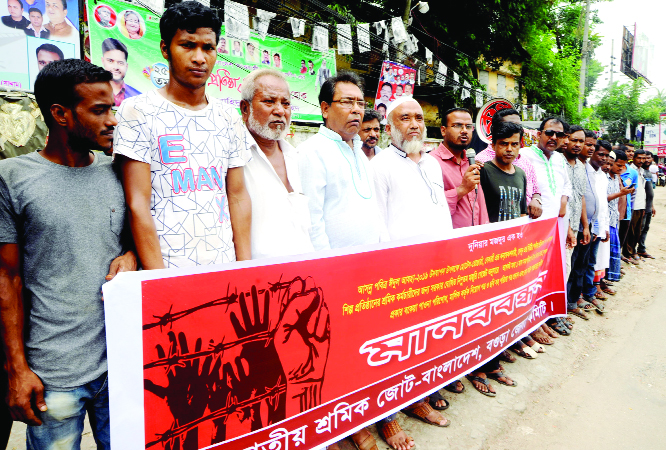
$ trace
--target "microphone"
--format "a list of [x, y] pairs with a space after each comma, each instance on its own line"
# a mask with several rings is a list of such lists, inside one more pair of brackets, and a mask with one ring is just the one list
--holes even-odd
[[[469, 163], [470, 166], [475, 164], [475, 159], [476, 153], [474, 149], [469, 147], [466, 151], [466, 155], [468, 159]], [[475, 187], [475, 193], [478, 194], [478, 183]]]

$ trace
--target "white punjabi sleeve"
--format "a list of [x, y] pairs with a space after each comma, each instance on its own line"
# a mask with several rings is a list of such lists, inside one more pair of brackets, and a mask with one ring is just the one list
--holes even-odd
[[316, 251], [330, 249], [330, 243], [325, 229], [324, 214], [324, 208], [326, 184], [326, 167], [316, 151], [308, 146], [307, 141], [298, 147], [299, 157], [299, 171], [303, 193], [307, 197], [311, 220], [311, 226], [310, 235], [313, 246]]
[[388, 172], [384, 161], [380, 157], [379, 161], [375, 156], [369, 163], [373, 170], [373, 174], [376, 200], [380, 218], [380, 241], [385, 242], [390, 241], [390, 235], [388, 231], [388, 213], [389, 189]]

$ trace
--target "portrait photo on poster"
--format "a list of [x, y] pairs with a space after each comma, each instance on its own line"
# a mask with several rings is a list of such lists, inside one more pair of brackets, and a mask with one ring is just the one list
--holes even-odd
[[110, 6], [106, 5], [98, 5], [95, 9], [94, 13], [95, 21], [101, 26], [105, 28], [111, 28], [116, 25], [117, 17], [116, 12]]
[[76, 58], [76, 49], [74, 44], [62, 42], [31, 37], [27, 37], [28, 70], [30, 77], [30, 89], [32, 89], [36, 78], [39, 72], [47, 65], [52, 62], [70, 58]]
[[120, 13], [120, 17], [118, 27], [123, 36], [135, 40], [141, 39], [145, 35], [146, 26], [144, 20], [139, 13], [133, 10], [125, 10]]
[[229, 54], [228, 44], [227, 39], [225, 36], [220, 36], [220, 40], [219, 40], [217, 48], [217, 52], [221, 54]]
[[273, 54], [273, 64], [274, 68], [278, 69], [282, 69], [283, 67], [282, 62], [282, 58], [281, 54], [276, 52], [276, 53]]
[[118, 107], [125, 99], [141, 94], [138, 90], [132, 87], [125, 82], [125, 77], [129, 67], [129, 52], [127, 46], [116, 38], [107, 38], [102, 43], [102, 67], [112, 73], [113, 77], [111, 81], [114, 97], [114, 106]]
[[247, 42], [246, 45], [245, 54], [245, 58], [246, 62], [250, 63], [255, 64], [259, 62], [259, 51], [255, 43], [251, 42]]
[[231, 56], [239, 58], [243, 58], [244, 55], [243, 50], [244, 43], [240, 40], [234, 39], [235, 40], [231, 41], [232, 45], [231, 52]]

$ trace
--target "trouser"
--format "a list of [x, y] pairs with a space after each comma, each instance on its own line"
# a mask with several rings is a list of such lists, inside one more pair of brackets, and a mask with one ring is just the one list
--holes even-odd
[[625, 245], [628, 233], [630, 223], [630, 219], [624, 219], [619, 221], [619, 226], [618, 235], [620, 242], [620, 249], [621, 253]]
[[0, 348], [0, 450], [5, 450], [9, 439], [13, 423], [8, 406], [5, 400], [7, 394], [8, 386], [7, 374], [4, 368], [4, 364], [5, 360], [4, 353]]
[[643, 218], [643, 224], [641, 228], [641, 234], [638, 242], [637, 253], [645, 253], [646, 249], [645, 245], [647, 234], [649, 230], [652, 216], [652, 212], [646, 209]]
[[610, 231], [611, 254], [610, 263], [607, 275], [608, 280], [613, 281], [619, 281], [621, 274], [621, 263], [620, 254], [621, 250], [618, 236], [618, 232], [616, 228], [611, 226], [609, 231]]
[[582, 291], [584, 298], [589, 298], [594, 296], [597, 291], [594, 281], [595, 277], [595, 268], [599, 246], [601, 239], [597, 238], [590, 243], [590, 248], [587, 267], [584, 273], [583, 282], [583, 287]]
[[636, 210], [632, 212], [632, 216], [629, 228], [625, 245], [623, 249], [623, 255], [626, 257], [632, 257], [636, 252], [636, 247], [641, 235], [642, 230], [641, 228], [643, 215], [645, 211], [643, 210]]
[[490, 360], [478, 369], [477, 368], [476, 372], [484, 372], [482, 373], [492, 372], [496, 371], [500, 369], [500, 362], [499, 357], [495, 357], [494, 359]]
[[568, 278], [567, 285], [567, 305], [568, 309], [573, 309], [577, 308], [577, 303], [583, 288], [583, 279], [589, 264], [589, 256], [591, 245], [591, 243], [584, 245], [579, 242], [583, 239], [583, 232], [579, 232], [577, 238], [579, 243], [575, 247], [572, 255], [571, 272]]
[[42, 426], [27, 426], [27, 450], [79, 450], [86, 412], [89, 416], [89, 420], [98, 450], [110, 450], [109, 405], [107, 374], [105, 373], [97, 379], [82, 386], [66, 390], [53, 390], [45, 387], [45, 400], [48, 410], [39, 414], [42, 421]]
[[569, 276], [571, 272], [572, 264], [572, 258], [575, 246], [571, 248], [567, 248], [566, 251], [566, 259], [567, 269], [566, 278], [568, 279]]

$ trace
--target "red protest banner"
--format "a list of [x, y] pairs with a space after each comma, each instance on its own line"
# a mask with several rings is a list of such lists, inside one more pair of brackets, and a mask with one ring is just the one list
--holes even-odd
[[250, 449], [291, 448], [307, 449], [319, 447], [408, 405], [479, 366], [551, 316], [566, 314], [561, 248], [556, 218], [517, 226], [498, 224], [490, 231], [445, 240], [325, 258], [227, 270], [219, 265], [204, 273], [169, 272], [129, 274], [105, 286], [113, 445], [121, 448]]

